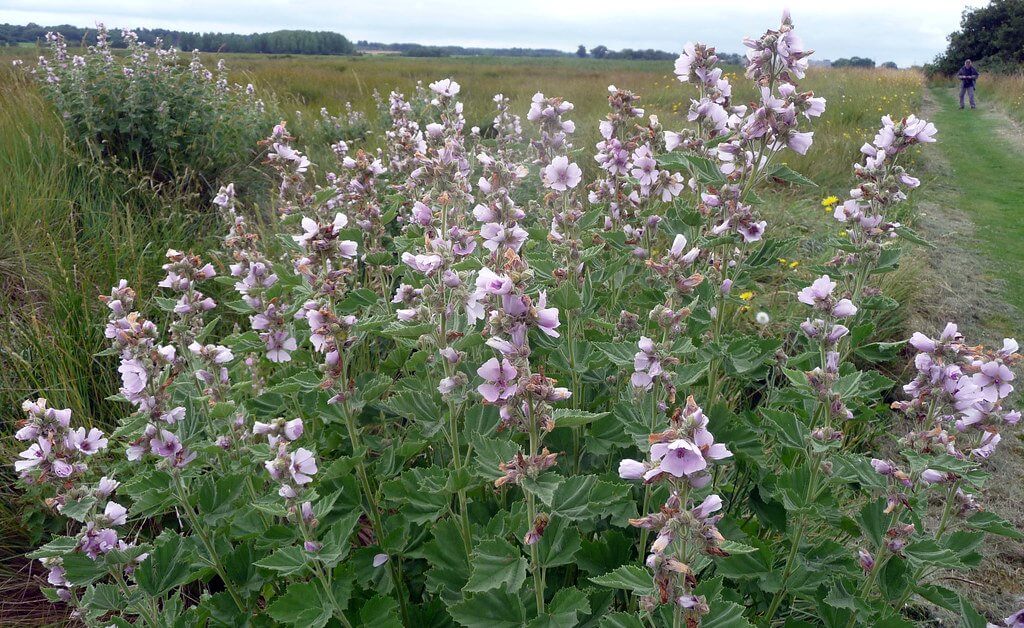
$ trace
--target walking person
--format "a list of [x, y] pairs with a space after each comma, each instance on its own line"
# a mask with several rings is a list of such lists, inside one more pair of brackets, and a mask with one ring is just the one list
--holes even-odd
[[974, 68], [971, 60], [967, 59], [959, 72], [957, 77], [961, 82], [961, 86], [959, 96], [959, 105], [960, 109], [964, 109], [964, 100], [965, 92], [969, 97], [971, 109], [976, 109], [975, 96], [975, 82], [979, 74], [978, 70]]

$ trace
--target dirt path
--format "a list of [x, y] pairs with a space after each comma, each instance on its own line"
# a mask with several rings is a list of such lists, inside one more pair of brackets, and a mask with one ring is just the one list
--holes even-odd
[[[1024, 131], [997, 108], [983, 102], [977, 111], [960, 111], [951, 90], [935, 88], [926, 93], [923, 117], [934, 121], [939, 129], [939, 146], [922, 151], [929, 176], [919, 206], [921, 215], [916, 227], [936, 247], [921, 264], [921, 298], [912, 307], [911, 325], [926, 332], [938, 330], [947, 321], [956, 321], [969, 340], [1000, 345], [1002, 337], [1011, 336], [1024, 340]], [[963, 582], [951, 581], [942, 583], [962, 591], [992, 620], [1000, 620], [1024, 605], [1024, 543], [993, 536], [985, 548], [985, 562]], [[1024, 529], [1024, 439], [1018, 433], [1002, 441], [1003, 449], [986, 469], [991, 475], [981, 497], [987, 508], [1010, 521], [1017, 529]]]

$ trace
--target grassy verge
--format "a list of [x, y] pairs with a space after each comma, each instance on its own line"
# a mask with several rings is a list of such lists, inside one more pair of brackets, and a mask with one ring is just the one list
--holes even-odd
[[1005, 137], [1005, 129], [1000, 129], [998, 117], [984, 109], [991, 105], [984, 104], [978, 111], [959, 110], [954, 92], [948, 89], [934, 88], [933, 94], [939, 106], [935, 122], [941, 132], [941, 147], [948, 159], [952, 176], [957, 183], [955, 196], [951, 201], [979, 228], [975, 244], [989, 262], [984, 268], [971, 268], [964, 271], [983, 275], [991, 273], [1003, 283], [1005, 300], [1024, 313], [1024, 275], [1021, 271], [1024, 253], [1020, 245], [1024, 240], [1024, 219], [1020, 214], [1024, 199], [1024, 171], [1021, 167], [1024, 149]]

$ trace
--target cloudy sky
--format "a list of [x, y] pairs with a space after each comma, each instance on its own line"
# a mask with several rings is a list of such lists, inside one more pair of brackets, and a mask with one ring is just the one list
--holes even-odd
[[788, 6], [805, 41], [819, 59], [858, 55], [905, 65], [929, 61], [945, 47], [947, 34], [957, 29], [963, 8], [985, 4], [987, 0], [787, 0], [646, 0], [641, 2], [602, 0], [341, 0], [0, 0], [0, 22], [89, 25], [101, 20], [111, 26], [160, 27], [197, 31], [256, 32], [287, 28], [339, 31], [353, 40], [498, 47], [548, 47], [574, 51], [577, 45], [679, 50], [686, 40], [698, 40], [713, 44], [724, 52], [740, 52], [742, 36], [759, 34], [776, 23], [783, 8]]

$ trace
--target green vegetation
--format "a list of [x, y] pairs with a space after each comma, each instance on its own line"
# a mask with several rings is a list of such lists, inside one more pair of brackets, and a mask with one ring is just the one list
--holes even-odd
[[934, 123], [942, 130], [942, 146], [948, 158], [959, 194], [953, 201], [978, 228], [977, 246], [981, 248], [990, 263], [983, 268], [969, 269], [974, 273], [992, 273], [1005, 282], [1005, 299], [1024, 312], [1024, 274], [1020, 271], [1024, 263], [1024, 220], [1021, 215], [1021, 208], [1024, 204], [1024, 170], [1021, 166], [1024, 148], [1003, 137], [1005, 131], [997, 128], [992, 116], [979, 112], [959, 111], [954, 92], [938, 87], [931, 91], [941, 106]]
[[980, 7], [964, 11], [960, 29], [949, 36], [949, 47], [928, 69], [946, 75], [954, 75], [965, 59], [971, 59], [984, 70], [1017, 70], [1024, 61], [1024, 0], [994, 0]]
[[[282, 30], [265, 33], [242, 34], [228, 33], [204, 33], [180, 31], [165, 29], [142, 29], [134, 29], [143, 42], [152, 43], [159, 37], [165, 44], [188, 52], [194, 50], [217, 52], [282, 54], [351, 54], [355, 49], [352, 43], [343, 35], [328, 31]], [[47, 32], [61, 33], [69, 42], [96, 44], [97, 29], [67, 25], [51, 26], [1, 24], [0, 29], [0, 46], [34, 44], [45, 41]], [[116, 48], [125, 48], [128, 44], [116, 28], [111, 37], [111, 44]]]

